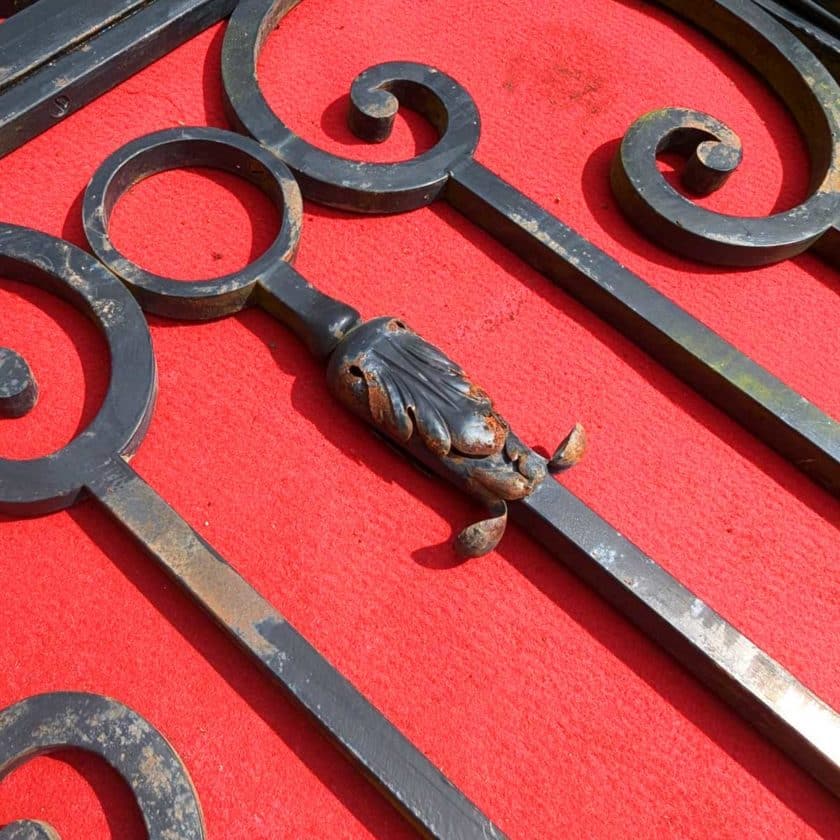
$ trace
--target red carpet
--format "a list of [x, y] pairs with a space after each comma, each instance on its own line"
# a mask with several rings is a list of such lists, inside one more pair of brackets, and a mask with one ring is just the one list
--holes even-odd
[[[504, 830], [514, 838], [601, 837], [665, 838], [840, 837], [839, 804], [513, 526], [493, 555], [458, 564], [448, 541], [479, 509], [400, 460], [328, 397], [322, 371], [287, 330], [257, 310], [202, 326], [151, 319], [161, 387], [153, 424], [133, 464], [145, 478]], [[403, 216], [364, 219], [307, 204], [298, 267], [318, 288], [352, 302], [365, 316], [398, 315], [456, 359], [497, 399], [499, 408], [526, 441], [552, 450], [577, 419], [587, 426], [591, 449], [565, 483], [836, 708], [840, 708], [840, 515], [836, 501], [443, 203]], [[757, 216], [797, 203], [807, 187], [807, 154], [785, 109], [737, 61], [664, 11], [639, 0], [446, 2], [307, 0], [273, 33], [259, 70], [266, 97], [294, 130], [325, 148], [369, 160], [403, 159], [430, 145], [432, 130], [412, 114], [400, 116], [392, 141], [373, 149], [354, 139], [343, 125], [349, 81], [365, 66], [404, 58], [437, 65], [464, 84], [477, 101], [484, 123], [477, 158], [623, 262], [833, 416], [840, 417], [840, 277], [812, 255], [756, 271], [721, 271], [674, 258], [649, 244], [623, 220], [609, 192], [608, 168], [618, 140], [634, 118], [653, 108], [677, 104], [708, 111], [738, 130], [746, 148], [743, 166], [707, 207]], [[44, 519], [0, 522], [0, 708], [33, 693], [72, 688], [111, 695], [145, 715], [175, 746], [192, 774], [213, 839], [410, 837], [399, 817], [316, 730], [92, 502]], [[179, 124], [224, 126], [219, 83], [219, 25], [0, 162], [1, 219], [83, 243], [79, 197], [95, 168], [112, 150], [143, 133]], [[276, 224], [267, 199], [230, 176], [180, 171], [145, 181], [121, 202], [113, 222], [116, 243], [147, 268], [183, 278], [208, 277], [241, 268], [270, 242]], [[15, 282], [1, 280], [0, 342], [26, 355], [41, 384], [42, 402], [27, 419], [0, 421], [0, 454], [20, 459], [46, 453], [68, 441], [93, 417], [107, 387], [106, 347], [91, 324], [60, 300]], [[93, 759], [64, 754], [33, 761], [0, 783], [0, 824], [22, 817], [50, 820], [65, 840], [134, 839], [145, 835], [126, 791]]]

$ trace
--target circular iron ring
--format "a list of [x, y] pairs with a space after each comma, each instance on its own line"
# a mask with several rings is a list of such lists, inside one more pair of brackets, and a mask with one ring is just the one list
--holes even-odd
[[89, 479], [117, 456], [133, 454], [142, 439], [152, 414], [156, 392], [156, 369], [148, 327], [140, 307], [121, 283], [90, 255], [69, 243], [41, 232], [12, 225], [1, 225], [0, 230], [0, 275], [36, 285], [65, 299], [93, 321], [105, 337], [110, 352], [111, 378], [102, 406], [91, 424], [65, 447], [48, 456], [27, 460], [0, 459], [0, 511], [17, 515], [39, 515], [62, 509], [73, 504]]
[[[286, 166], [276, 157], [250, 139], [229, 131], [202, 126], [164, 130], [146, 135], [127, 144], [109, 156], [95, 173], [86, 189], [83, 205], [83, 226], [90, 246], [99, 259], [131, 289], [144, 310], [167, 317], [191, 320], [206, 320], [237, 312], [251, 303], [259, 281], [281, 262], [291, 261], [297, 249], [302, 219], [302, 201], [297, 184]], [[163, 277], [143, 269], [118, 251], [111, 240], [108, 229], [112, 211], [121, 196], [142, 179], [162, 172], [183, 167], [204, 167], [226, 171], [243, 178], [261, 189], [276, 206], [281, 223], [279, 232], [270, 247], [256, 260], [240, 270], [214, 279], [198, 281], [182, 281]]]

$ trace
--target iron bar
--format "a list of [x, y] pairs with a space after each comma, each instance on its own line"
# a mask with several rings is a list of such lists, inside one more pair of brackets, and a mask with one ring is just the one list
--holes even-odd
[[[840, 717], [788, 672], [548, 475], [571, 466], [582, 456], [586, 437], [579, 426], [563, 441], [551, 461], [544, 460], [520, 440], [494, 408], [491, 398], [454, 362], [395, 317], [363, 321], [354, 308], [321, 294], [291, 267], [300, 230], [300, 198], [291, 176], [280, 161], [254, 142], [219, 129], [179, 128], [146, 135], [115, 151], [94, 174], [83, 200], [84, 230], [93, 251], [153, 312], [194, 321], [238, 312], [246, 306], [260, 306], [292, 328], [316, 356], [328, 359], [327, 382], [337, 399], [410, 456], [486, 505], [489, 517], [463, 529], [455, 546], [471, 557], [492, 550], [503, 536], [508, 511], [555, 556], [571, 567], [611, 603], [833, 793], [840, 796]], [[277, 206], [282, 221], [279, 236], [264, 255], [238, 273], [208, 281], [182, 282], [149, 273], [119, 253], [108, 232], [111, 211], [122, 194], [145, 176], [168, 169], [198, 164], [238, 173], [262, 188]], [[498, 178], [470, 159], [451, 172], [446, 186], [476, 200], [486, 185], [502, 208], [469, 206], [464, 209], [492, 226], [492, 232], [516, 248], [520, 237], [543, 272], [575, 265], [575, 272], [597, 274], [597, 260], [608, 258], [555, 220], [545, 227], [540, 211], [510, 187], [501, 196]], [[132, 487], [124, 493], [127, 501], [108, 501], [109, 487], [139, 480], [120, 465], [117, 479], [91, 489], [122, 521], [141, 522], [133, 531], [153, 553], [160, 551], [153, 524], [168, 518], [155, 499]], [[236, 600], [236, 586], [225, 583], [230, 572], [213, 567], [201, 571], [208, 581], [187, 580], [190, 590], [226, 591], [225, 610]], [[626, 288], [609, 291], [627, 296], [626, 319], [654, 292], [631, 275]], [[248, 612], [245, 632], [261, 645], [271, 618]], [[183, 561], [177, 573], [195, 574]], [[449, 198], [461, 207], [462, 197]]]
[[531, 496], [511, 504], [511, 516], [547, 549], [740, 714], [743, 718], [840, 798], [840, 715], [800, 683], [795, 677], [559, 483], [545, 481]]
[[104, 0], [68, 2], [61, 0], [39, 0], [17, 12], [0, 26], [0, 56], [12, 59], [0, 74], [0, 157], [14, 150], [138, 71], [228, 15], [237, 0]]
[[[466, 797], [160, 497], [124, 460], [136, 451], [151, 418], [156, 388], [156, 372], [149, 333], [142, 311], [123, 285], [97, 261], [73, 245], [35, 231], [7, 225], [0, 227], [0, 274], [39, 285], [61, 296], [87, 314], [105, 335], [111, 358], [111, 385], [98, 414], [86, 429], [61, 450], [45, 457], [23, 461], [0, 459], [0, 512], [13, 515], [36, 515], [66, 508], [87, 495], [92, 495], [195, 600], [295, 699], [366, 773], [417, 829], [432, 836], [461, 840], [505, 837]], [[291, 251], [298, 234], [293, 225], [285, 224], [276, 246]], [[278, 194], [295, 193], [294, 182], [284, 169], [282, 181], [276, 183]], [[282, 166], [274, 157], [254, 146], [269, 167]], [[235, 142], [251, 144], [246, 139], [230, 134]]]

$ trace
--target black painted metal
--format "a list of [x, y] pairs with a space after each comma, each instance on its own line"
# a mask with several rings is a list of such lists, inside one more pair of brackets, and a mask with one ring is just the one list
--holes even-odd
[[[486, 502], [493, 516], [461, 533], [461, 549], [472, 555], [491, 549], [503, 532], [507, 508], [551, 550], [832, 791], [840, 796], [840, 720], [835, 712], [579, 501], [546, 476], [551, 467], [523, 444], [459, 367], [393, 318], [361, 324], [357, 311], [320, 293], [290, 267], [299, 233], [301, 207], [293, 183], [276, 159], [247, 141], [217, 132], [186, 129], [142, 139], [117, 152], [94, 179], [85, 201], [85, 221], [92, 246], [151, 312], [182, 318], [214, 318], [256, 303], [285, 322], [322, 358], [332, 354], [330, 386], [343, 401], [419, 459]], [[232, 119], [291, 165], [309, 197], [362, 212], [401, 212], [444, 197], [836, 494], [840, 491], [840, 433], [836, 423], [654, 290], [475, 161], [480, 119], [470, 95], [454, 80], [430, 67], [408, 63], [383, 64], [363, 72], [353, 84], [351, 126], [371, 142], [386, 139], [399, 103], [425, 114], [440, 133], [440, 142], [425, 154], [402, 164], [365, 164], [328, 155], [295, 136], [272, 114], [259, 92], [254, 68], [264, 37], [299, 0], [242, 0], [224, 42], [223, 75]], [[0, 271], [43, 284], [87, 310], [107, 336], [116, 381], [92, 427], [53, 458], [26, 462], [0, 461], [0, 508], [38, 514], [70, 505], [85, 491], [97, 498], [374, 777], [418, 826], [438, 837], [501, 836], [455, 789], [124, 462], [143, 436], [154, 398], [154, 359], [129, 298], [101, 284], [102, 272], [67, 244], [7, 226], [0, 230]], [[700, 193], [716, 189], [740, 159], [738, 137], [706, 114], [668, 109], [635, 124], [625, 139], [613, 181], [642, 228], [693, 258], [745, 265], [785, 258], [817, 241], [831, 258], [836, 252], [840, 106], [837, 87], [810, 54], [747, 0], [660, 0], [734, 48], [757, 38], [743, 53], [783, 96], [806, 133], [814, 165], [813, 196], [789, 214], [758, 221], [744, 237], [744, 221], [694, 213], [697, 208], [675, 193], [657, 208], [654, 155], [667, 147], [687, 154], [686, 184]], [[0, 54], [16, 56], [0, 76], [0, 154], [8, 151], [231, 10], [234, 3], [209, 0], [92, 1], [78, 7], [41, 0], [0, 27]], [[265, 190], [283, 210], [283, 226], [269, 253], [242, 272], [205, 283], [177, 283], [142, 271], [114, 251], [106, 232], [114, 202], [138, 177], [186, 164], [217, 166], [247, 178]], [[11, 351], [3, 351], [0, 389], [23, 376], [27, 384], [17, 393], [0, 391], [0, 411], [23, 413], [38, 394], [24, 361]], [[394, 378], [397, 357], [423, 369], [424, 388], [408, 389]], [[582, 431], [576, 428], [558, 451], [554, 466], [572, 465], [583, 449]], [[461, 400], [453, 414], [439, 410], [446, 389]], [[0, 7], [7, 14], [29, 4], [16, 0]], [[34, 263], [33, 248], [56, 259]], [[30, 37], [40, 19], [41, 38]]]
[[[683, 152], [692, 162], [692, 169], [715, 170], [714, 155], [729, 150], [728, 171], [735, 167], [740, 159], [740, 143], [735, 133], [709, 115], [680, 108], [668, 108], [642, 116], [628, 129], [612, 170], [613, 191], [629, 220], [662, 246], [694, 260], [725, 265], [748, 266], [776, 262], [804, 251], [840, 223], [840, 86], [800, 40], [750, 0], [657, 0], [740, 55], [777, 93], [797, 121], [811, 156], [811, 195], [795, 208], [762, 218], [737, 217], [706, 210], [687, 199], [668, 184], [656, 166], [656, 154], [667, 150]], [[840, 266], [840, 251], [823, 242], [819, 252]], [[702, 193], [689, 180], [688, 187]]]
[[4, 10], [9, 13], [25, 5], [0, 26], [0, 54], [3, 58], [3, 67], [0, 71], [0, 157], [20, 146], [136, 72], [229, 14], [237, 0], [43, 0], [23, 4], [14, 1]]
[[11, 349], [0, 347], [0, 417], [14, 418], [23, 416], [33, 408], [37, 400], [38, 394], [37, 384], [25, 359]]
[[[507, 509], [556, 556], [568, 565], [745, 717], [836, 794], [840, 796], [840, 716], [597, 515], [548, 476], [552, 469], [570, 466], [582, 455], [584, 438], [578, 425], [548, 463], [517, 438], [486, 395], [455, 363], [395, 318], [379, 318], [349, 327], [330, 355], [327, 378], [332, 392], [353, 411], [403, 448], [408, 455], [484, 501], [492, 517], [464, 530], [457, 541], [464, 554], [479, 554], [491, 549], [503, 535]], [[229, 169], [230, 149], [247, 150], [267, 167], [269, 162], [256, 144], [214, 129], [176, 129], [139, 139], [113, 154], [91, 180], [83, 205], [85, 231], [95, 253], [143, 299], [150, 289], [166, 297], [165, 312], [199, 320], [207, 317], [201, 300], [213, 300], [237, 283], [235, 275], [195, 286], [147, 274], [116, 251], [108, 238], [107, 219], [120, 193], [149, 171], [197, 162], [187, 154], [191, 142], [202, 164], [210, 166], [215, 143], [220, 167]], [[152, 552], [159, 550], [151, 537], [149, 523], [168, 519], [153, 494], [136, 486], [140, 480], [120, 462], [118, 473], [92, 491], [124, 521], [139, 522], [134, 531]], [[297, 212], [297, 202], [283, 201], [281, 233], [292, 225], [286, 215]], [[241, 274], [258, 291], [263, 277], [249, 265]], [[279, 299], [285, 294], [279, 283], [288, 275], [272, 267], [273, 291]], [[552, 233], [545, 233], [548, 261], [556, 253]], [[581, 264], [600, 255], [577, 250], [575, 258]], [[246, 630], [265, 638], [265, 619]], [[295, 249], [284, 242], [277, 254], [291, 260]], [[486, 171], [470, 160], [469, 174], [481, 178]], [[256, 290], [244, 302], [260, 305], [263, 298]], [[241, 308], [242, 300], [231, 300], [226, 306], [231, 313]], [[287, 195], [293, 182], [276, 174]], [[465, 179], [460, 169], [449, 175], [451, 181]], [[486, 174], [492, 189], [499, 189], [498, 180]], [[474, 195], [481, 192], [481, 183], [469, 186]], [[275, 159], [273, 167], [281, 174], [284, 167]], [[523, 203], [523, 198], [512, 190], [513, 201]], [[342, 305], [328, 298], [328, 309]], [[224, 581], [227, 600], [233, 588]], [[268, 310], [288, 322], [285, 313]], [[187, 582], [194, 591], [199, 582]]]
[[148, 0], [89, 0], [82, 5], [66, 2], [62, 0], [40, 0], [23, 14], [18, 14], [6, 22], [0, 35], [2, 39], [4, 62], [0, 70], [0, 90], [6, 88], [28, 73], [82, 44], [89, 38], [141, 7]]
[[752, 0], [758, 5], [770, 13], [786, 26], [812, 50], [836, 79], [840, 80], [840, 7], [835, 1], [832, 8], [829, 2], [822, 4], [807, 0]]
[[551, 481], [541, 484], [531, 496], [511, 504], [511, 517], [573, 571], [740, 714], [836, 796], [840, 797], [840, 716], [726, 620], [560, 484]]
[[[87, 189], [84, 208], [86, 231], [92, 247], [101, 260], [124, 280], [147, 311], [168, 317], [215, 318], [257, 302], [281, 318], [304, 340], [315, 355], [326, 356], [349, 328], [360, 320], [357, 311], [318, 292], [288, 265], [298, 246], [302, 209], [299, 188], [289, 172], [272, 154], [248, 139], [224, 130], [205, 128], [179, 128], [159, 132], [134, 140], [111, 155], [96, 172]], [[153, 274], [126, 260], [114, 247], [107, 232], [113, 206], [125, 190], [142, 179], [162, 171], [184, 166], [213, 167], [237, 174], [261, 188], [274, 203], [282, 222], [276, 238], [265, 254], [241, 271], [209, 281], [177, 282]]]
[[[61, 749], [72, 748], [92, 753], [102, 758], [122, 777], [133, 793], [150, 840], [202, 840], [205, 836], [204, 823], [199, 801], [187, 771], [176, 752], [160, 733], [138, 714], [115, 700], [94, 694], [71, 692], [55, 692], [25, 699], [0, 712], [0, 779], [33, 757]], [[0, 828], [0, 840], [55, 840], [57, 834], [43, 822], [24, 820]]]
[[[446, 777], [343, 677], [303, 637], [133, 471], [125, 459], [138, 447], [152, 414], [156, 385], [155, 365], [148, 329], [139, 306], [125, 287], [97, 261], [70, 244], [33, 230], [0, 225], [0, 274], [43, 286], [84, 311], [105, 335], [111, 358], [111, 383], [101, 409], [88, 428], [57, 453], [25, 461], [0, 460], [0, 512], [12, 515], [37, 515], [70, 506], [85, 493], [94, 496], [232, 637], [266, 668], [281, 687], [297, 700], [417, 827], [433, 836], [453, 838], [483, 838], [504, 836]], [[276, 158], [266, 155], [274, 174], [273, 188], [299, 208], [300, 198], [292, 179]], [[285, 254], [297, 235], [288, 219], [280, 230]], [[226, 152], [252, 142], [232, 134]], [[184, 290], [185, 298], [200, 307], [203, 298]], [[287, 304], [296, 310], [297, 289]], [[304, 313], [311, 298], [304, 289]]]
[[[441, 138], [433, 148], [411, 161], [389, 164], [362, 163], [324, 152], [294, 134], [269, 108], [256, 81], [256, 62], [266, 37], [296, 2], [292, 0], [241, 0], [230, 20], [223, 45], [222, 72], [229, 119], [285, 161], [298, 178], [305, 196], [333, 206], [364, 212], [399, 212], [423, 206], [440, 196], [593, 311], [829, 491], [840, 496], [840, 424], [628, 270], [472, 158], [480, 135], [478, 111], [467, 91], [452, 78], [431, 67], [408, 62], [392, 62], [367, 69], [354, 80], [351, 90], [350, 126], [374, 142], [386, 138], [399, 103], [421, 112], [437, 129]], [[825, 103], [840, 91], [823, 69], [816, 66], [814, 87], [801, 79], [794, 89], [807, 94], [798, 107], [823, 119], [822, 132], [813, 147], [824, 151], [815, 171], [834, 167], [839, 155], [832, 144], [840, 135], [835, 129], [840, 101]], [[840, 208], [836, 193], [823, 190], [820, 200], [822, 224], [809, 228], [811, 238], [830, 226]], [[725, 22], [737, 16], [745, 0], [698, 4]], [[715, 182], [709, 166], [695, 166], [695, 184]], [[764, 24], [787, 43], [796, 39], [764, 14]], [[800, 79], [798, 65], [785, 64], [788, 74]], [[739, 33], [753, 31], [741, 20]]]

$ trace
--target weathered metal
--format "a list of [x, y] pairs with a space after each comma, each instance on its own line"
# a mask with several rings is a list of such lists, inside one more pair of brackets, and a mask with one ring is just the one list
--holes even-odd
[[41, 821], [27, 820], [19, 820], [0, 829], [0, 840], [60, 840], [58, 834], [47, 824]]
[[656, 155], [668, 151], [681, 153], [691, 161], [684, 181], [690, 190], [702, 194], [715, 190], [725, 178], [715, 177], [709, 183], [698, 183], [695, 173], [727, 174], [740, 163], [741, 144], [732, 130], [707, 114], [680, 108], [667, 108], [649, 113], [635, 122], [626, 133], [611, 171], [614, 195], [630, 221], [662, 246], [692, 259], [722, 265], [748, 266], [767, 264], [796, 255], [830, 234], [820, 245], [820, 254], [840, 266], [837, 226], [840, 222], [840, 88], [826, 69], [796, 36], [749, 0], [657, 0], [721, 42], [751, 65], [782, 99], [797, 122], [809, 150], [811, 162], [811, 193], [805, 201], [789, 210], [761, 218], [734, 217], [700, 207], [671, 187], [656, 167]]
[[820, 3], [815, 0], [752, 0], [758, 5], [770, 13], [780, 21], [808, 46], [832, 74], [834, 78], [840, 80], [840, 8], [834, 0], [824, 0]]
[[[106, 265], [156, 311], [199, 320], [207, 317], [206, 301], [214, 302], [214, 313], [235, 312], [248, 304], [262, 306], [292, 327], [322, 357], [325, 343], [310, 340], [321, 300], [325, 304], [317, 334], [332, 337], [327, 376], [330, 389], [348, 407], [415, 460], [483, 501], [491, 517], [469, 527], [457, 538], [457, 549], [474, 556], [495, 547], [503, 533], [508, 509], [553, 554], [571, 568], [835, 794], [840, 795], [840, 717], [784, 669], [579, 500], [547, 476], [574, 463], [584, 451], [585, 435], [576, 425], [549, 463], [519, 440], [494, 408], [489, 397], [448, 357], [395, 318], [377, 318], [363, 323], [354, 309], [319, 293], [284, 261], [294, 259], [295, 248], [284, 232], [299, 233], [299, 198], [291, 196], [294, 183], [279, 160], [251, 141], [216, 129], [188, 128], [159, 132], [133, 142], [110, 156], [92, 178], [83, 203], [84, 227], [92, 249]], [[261, 259], [237, 274], [195, 284], [166, 279], [144, 271], [117, 252], [107, 232], [111, 210], [122, 193], [147, 174], [179, 166], [212, 165], [215, 147], [219, 167], [231, 171], [231, 149], [254, 158], [251, 165], [242, 157], [238, 171], [272, 196], [282, 191], [280, 244], [271, 245], [272, 259]], [[120, 492], [124, 479], [117, 475], [92, 491], [124, 521], [139, 522], [134, 531], [152, 551], [167, 551], [149, 538], [149, 520], [168, 521], [154, 497], [135, 486]], [[308, 329], [301, 329], [299, 289], [306, 289]], [[266, 178], [254, 180], [251, 173], [264, 167], [274, 174], [277, 188]], [[266, 288], [274, 304], [264, 307]], [[230, 601], [230, 586], [218, 589]]]
[[334, 350], [327, 369], [327, 382], [334, 395], [355, 413], [411, 453], [413, 457], [475, 497], [485, 505], [492, 516], [468, 526], [456, 537], [455, 548], [461, 556], [478, 557], [495, 548], [505, 532], [508, 502], [526, 498], [543, 482], [549, 470], [555, 472], [571, 467], [583, 454], [586, 439], [580, 423], [573, 429], [548, 465], [516, 436], [494, 408], [488, 394], [474, 383], [458, 365], [396, 318], [376, 318], [354, 328]]
[[[126, 288], [94, 258], [70, 244], [36, 231], [5, 225], [0, 227], [0, 274], [40, 286], [64, 298], [87, 314], [103, 333], [111, 356], [111, 384], [98, 414], [85, 430], [58, 452], [33, 460], [0, 460], [0, 512], [14, 516], [42, 514], [68, 507], [86, 494], [93, 497], [137, 539], [147, 552], [301, 705], [419, 829], [437, 837], [485, 838], [505, 836], [467, 798], [207, 543], [129, 466], [127, 460], [140, 444], [152, 414], [156, 389], [156, 373], [149, 332], [141, 310]], [[301, 202], [292, 178], [281, 168], [282, 179], [275, 179], [272, 187], [294, 207]], [[275, 246], [290, 254], [298, 232], [288, 218]], [[276, 172], [283, 164], [260, 150]], [[304, 288], [296, 300], [312, 302]], [[201, 304], [201, 298], [185, 290], [185, 297]], [[252, 142], [231, 134], [234, 145]], [[236, 305], [234, 289], [226, 299]]]
[[[439, 140], [430, 150], [406, 162], [381, 164], [361, 162], [331, 155], [299, 137], [270, 109], [259, 88], [255, 64], [267, 36], [296, 2], [291, 0], [241, 0], [230, 20], [223, 45], [222, 74], [230, 121], [279, 156], [297, 176], [305, 196], [328, 205], [363, 212], [403, 212], [443, 198], [663, 364], [692, 387], [832, 493], [840, 495], [840, 424], [677, 305], [476, 161], [473, 156], [480, 134], [478, 109], [469, 94], [456, 80], [430, 66], [407, 62], [385, 63], [363, 71], [352, 83], [350, 125], [366, 139], [379, 142], [387, 136], [400, 103], [423, 114], [439, 132]], [[816, 88], [803, 83], [809, 98], [803, 103], [834, 121], [837, 105], [823, 107], [824, 101], [840, 95], [840, 89], [822, 68], [815, 67]], [[729, 20], [743, 4], [743, 0], [724, 0], [719, 4], [705, 2], [697, 5]], [[833, 224], [838, 206], [835, 194], [825, 191], [819, 201], [825, 226]], [[758, 10], [751, 10], [786, 43], [795, 40], [788, 31]], [[709, 165], [722, 155], [731, 164], [731, 146], [705, 158], [695, 180], [707, 178]], [[784, 64], [790, 73], [799, 74], [796, 66]], [[818, 225], [811, 238], [826, 228]], [[747, 24], [739, 18], [741, 35]]]
[[[330, 386], [347, 405], [418, 459], [486, 502], [492, 516], [462, 531], [458, 548], [471, 556], [493, 548], [503, 534], [508, 501], [514, 518], [834, 793], [840, 795], [840, 724], [836, 713], [546, 473], [573, 464], [583, 451], [583, 429], [576, 427], [547, 463], [515, 437], [487, 398], [450, 359], [393, 318], [363, 323], [355, 309], [319, 293], [291, 267], [300, 224], [300, 203], [291, 180], [270, 154], [227, 136], [182, 131], [175, 142], [170, 134], [140, 139], [116, 154], [117, 169], [91, 184], [84, 216], [92, 245], [149, 311], [178, 318], [212, 318], [255, 304], [287, 323], [319, 357], [330, 357]], [[401, 212], [444, 197], [834, 493], [840, 492], [840, 436], [837, 423], [473, 159], [479, 136], [478, 111], [468, 93], [451, 78], [423, 64], [395, 63], [369, 69], [352, 86], [351, 126], [371, 142], [386, 139], [399, 103], [425, 114], [442, 135], [435, 148], [402, 164], [363, 164], [324, 153], [292, 134], [270, 111], [258, 91], [255, 68], [262, 40], [298, 0], [242, 0], [225, 41], [223, 68], [231, 115], [292, 166], [310, 198], [362, 212]], [[150, 348], [126, 324], [136, 319], [128, 297], [94, 292], [102, 273], [67, 244], [38, 239], [15, 251], [32, 234], [6, 226], [0, 232], [0, 271], [37, 282], [74, 300], [103, 327], [120, 381], [91, 427], [56, 456], [32, 462], [0, 461], [0, 506], [17, 513], [44, 514], [92, 494], [262, 663], [379, 782], [420, 827], [438, 836], [502, 836], [126, 464], [125, 458], [139, 445], [152, 408], [155, 370]], [[174, 19], [154, 17], [164, 2], [58, 5], [41, 1], [0, 28], [0, 50], [15, 57], [0, 82], [0, 154], [18, 145], [175, 44], [189, 27], [201, 27], [224, 15], [234, 3], [180, 2]], [[267, 191], [284, 210], [283, 227], [269, 253], [245, 270], [215, 281], [177, 284], [139, 269], [116, 252], [107, 236], [107, 218], [121, 192], [143, 175], [182, 165], [210, 165], [240, 174]], [[755, 62], [773, 62], [770, 76], [809, 135], [815, 174], [814, 195], [783, 224], [757, 222], [755, 239], [721, 236], [718, 215], [709, 230], [680, 225], [674, 245], [693, 257], [747, 264], [783, 258], [816, 243], [833, 254], [837, 219], [837, 87], [781, 29], [743, 0], [689, 3], [662, 1], [734, 46], [755, 36], [757, 19], [764, 38]], [[615, 180], [650, 175], [656, 151], [668, 148], [687, 154], [686, 184], [698, 193], [716, 189], [737, 163], [741, 149], [734, 133], [707, 115], [669, 109], [637, 124], [625, 140], [630, 165], [619, 165]], [[10, 385], [22, 359], [8, 351], [9, 369], [0, 368], [0, 412], [21, 414], [36, 396], [34, 380], [16, 395]], [[35, 20], [65, 22], [44, 39], [14, 41], [16, 22], [29, 33]], [[664, 214], [664, 232], [651, 232], [661, 238], [674, 232], [675, 217]], [[18, 0], [0, 6], [0, 16], [28, 3]], [[35, 52], [4, 49], [5, 39]]]
[[237, 0], [40, 0], [33, 2], [9, 0], [0, 4], [0, 17], [9, 17], [0, 27], [0, 156], [7, 154], [214, 23], [230, 14]]
[[[66, 748], [79, 749], [99, 756], [121, 776], [133, 794], [145, 827], [149, 840], [204, 840], [205, 830], [201, 808], [189, 774], [172, 746], [145, 718], [117, 701], [99, 695], [74, 692], [55, 692], [27, 698], [0, 712], [0, 779], [17, 767], [34, 757]], [[0, 840], [56, 840], [57, 835], [51, 827], [40, 821], [20, 820], [0, 829]]]
[[27, 363], [24, 358], [11, 349], [0, 347], [0, 417], [15, 418], [23, 416], [31, 410], [36, 403], [38, 395], [37, 385]]

